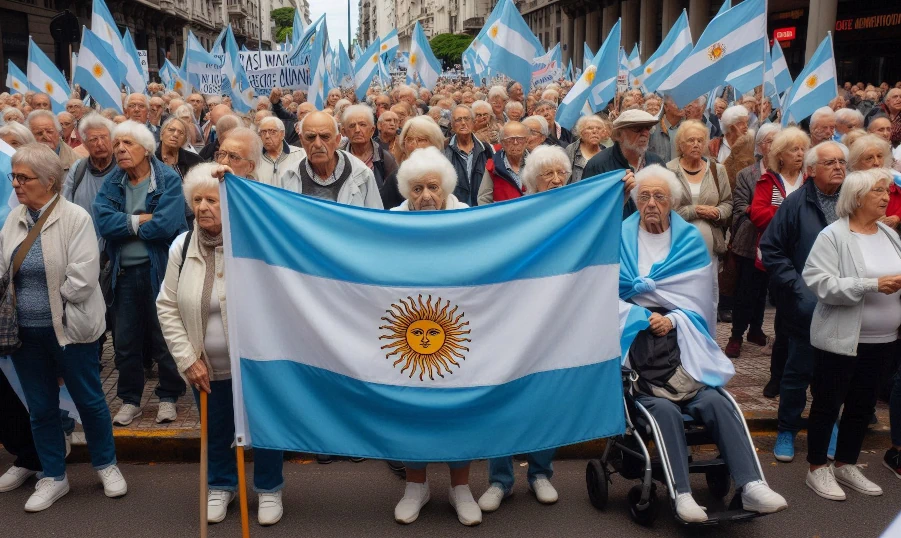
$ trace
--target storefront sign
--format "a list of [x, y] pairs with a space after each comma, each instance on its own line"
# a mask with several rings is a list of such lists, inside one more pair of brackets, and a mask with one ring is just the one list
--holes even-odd
[[796, 27], [787, 27], [785, 28], [781, 28], [774, 30], [774, 38], [780, 41], [789, 41], [797, 38]]
[[835, 30], [838, 32], [853, 30], [866, 30], [890, 27], [901, 26], [901, 12], [896, 13], [885, 14], [862, 17], [841, 19], [836, 21]]

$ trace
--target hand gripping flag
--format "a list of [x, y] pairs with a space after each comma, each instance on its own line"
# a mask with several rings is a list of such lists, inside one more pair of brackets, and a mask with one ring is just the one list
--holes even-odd
[[683, 11], [659, 47], [640, 68], [632, 71], [632, 87], [638, 88], [643, 86], [648, 92], [655, 92], [659, 86], [678, 65], [691, 53], [692, 45], [692, 39], [688, 22], [687, 12]]
[[8, 70], [6, 84], [11, 93], [18, 93], [23, 94], [27, 91], [32, 89], [31, 85], [28, 83], [27, 76], [10, 60], [8, 60]]
[[52, 62], [29, 36], [29, 49], [27, 69], [27, 79], [35, 90], [47, 94], [50, 98], [52, 109], [55, 114], [65, 111], [65, 105], [69, 98], [69, 83]]
[[828, 33], [819, 46], [810, 60], [796, 79], [794, 84], [787, 94], [783, 109], [782, 124], [787, 125], [790, 121], [799, 122], [811, 115], [818, 108], [825, 106], [837, 96], [837, 81], [831, 33]]
[[113, 49], [89, 29], [83, 26], [80, 54], [74, 72], [74, 82], [79, 85], [98, 103], [104, 108], [111, 108], [123, 114], [120, 87], [114, 76], [117, 66]]
[[[530, 452], [617, 434], [624, 430], [618, 325], [618, 276], [623, 172], [618, 171], [510, 202], [468, 209], [420, 212], [376, 211], [328, 202], [228, 175], [221, 187], [232, 381], [235, 399], [235, 429], [238, 445], [406, 461], [460, 461]], [[520, 420], [524, 416], [540, 416], [542, 420]]]
[[[436, 84], [441, 72], [441, 65], [433, 53], [422, 28], [418, 20], [415, 25], [411, 44], [408, 74], [411, 71], [420, 77], [423, 87], [429, 89], [433, 89]], [[527, 80], [524, 86], [529, 84]]]

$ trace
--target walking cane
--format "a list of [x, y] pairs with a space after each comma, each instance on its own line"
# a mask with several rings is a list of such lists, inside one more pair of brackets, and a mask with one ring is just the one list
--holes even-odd
[[242, 538], [249, 538], [249, 521], [246, 486], [245, 460], [244, 457], [244, 447], [239, 444], [236, 448], [236, 455], [237, 459], [239, 496], [241, 519], [242, 531]]
[[200, 390], [201, 445], [200, 454], [200, 477], [199, 481], [200, 493], [199, 503], [200, 521], [200, 538], [207, 538], [208, 534], [208, 395], [204, 390]]

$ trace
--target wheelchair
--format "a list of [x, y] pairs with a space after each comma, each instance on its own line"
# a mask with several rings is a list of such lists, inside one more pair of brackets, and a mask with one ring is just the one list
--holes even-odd
[[[678, 522], [687, 526], [712, 526], [729, 521], [743, 521], [766, 515], [743, 510], [741, 490], [737, 489], [725, 511], [707, 511], [708, 521], [694, 523], [683, 521], [676, 512], [675, 503], [677, 494], [665, 445], [655, 419], [635, 398], [632, 392], [632, 383], [637, 380], [637, 373], [624, 367], [622, 372], [626, 425], [625, 434], [608, 439], [602, 458], [589, 460], [586, 470], [586, 482], [591, 505], [602, 511], [608, 503], [608, 485], [612, 483], [611, 476], [617, 473], [628, 480], [641, 480], [627, 493], [631, 518], [640, 525], [650, 526], [656, 518], [659, 510], [656, 481], [666, 486], [673, 514]], [[725, 461], [719, 455], [713, 459], [694, 461], [689, 454], [689, 473], [704, 473], [710, 493], [717, 499], [724, 499], [731, 489], [732, 479]], [[712, 435], [705, 426], [687, 414], [683, 414], [687, 447], [714, 444]], [[719, 392], [733, 405], [741, 419], [748, 442], [753, 448], [753, 442], [738, 404], [726, 390], [718, 388]], [[653, 458], [648, 449], [648, 441], [653, 441], [657, 453]], [[754, 449], [755, 463], [761, 477], [765, 476]]]

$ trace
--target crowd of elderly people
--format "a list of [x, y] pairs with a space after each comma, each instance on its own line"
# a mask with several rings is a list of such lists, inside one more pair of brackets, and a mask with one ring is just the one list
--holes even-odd
[[[901, 319], [901, 173], [901, 88], [876, 88], [818, 109], [802, 127], [781, 128], [766, 99], [717, 97], [709, 108], [703, 97], [681, 109], [670, 99], [628, 91], [601, 113], [581, 117], [570, 130], [556, 122], [557, 108], [570, 86], [563, 82], [525, 93], [519, 83], [483, 88], [460, 82], [443, 82], [433, 91], [400, 85], [385, 93], [374, 87], [360, 103], [353, 92], [330, 91], [325, 110], [316, 110], [302, 92], [275, 89], [249, 114], [237, 114], [226, 99], [196, 94], [185, 97], [152, 84], [148, 94], [123, 95], [123, 115], [93, 110], [74, 98], [55, 116], [46, 94], [0, 95], [0, 139], [16, 149], [11, 178], [19, 204], [2, 227], [0, 266], [13, 274], [22, 347], [11, 356], [23, 384], [28, 410], [18, 408], [0, 429], [3, 444], [17, 455], [16, 463], [0, 478], [0, 492], [14, 489], [39, 472], [41, 479], [25, 510], [42, 511], [70, 490], [64, 468], [71, 418], [59, 409], [57, 384], [64, 381], [78, 409], [93, 463], [110, 498], [128, 491], [116, 464], [112, 426], [126, 426], [143, 416], [144, 385], [155, 369], [156, 423], [177, 420], [176, 402], [190, 389], [209, 393], [210, 428], [208, 521], [222, 522], [236, 494], [237, 473], [232, 443], [234, 429], [218, 181], [228, 172], [293, 192], [347, 205], [404, 212], [457, 210], [511, 200], [576, 183], [605, 172], [623, 169], [623, 245], [622, 270], [637, 280], [652, 278], [684, 248], [706, 260], [704, 276], [694, 284], [710, 302], [675, 304], [640, 286], [622, 295], [623, 302], [647, 312], [649, 326], [637, 335], [627, 358], [640, 375], [651, 376], [653, 361], [681, 346], [675, 335], [693, 330], [676, 311], [693, 308], [709, 324], [707, 357], [698, 363], [691, 348], [675, 350], [685, 357], [676, 397], [648, 389], [650, 378], [635, 383], [638, 399], [658, 421], [674, 464], [677, 515], [686, 522], [703, 522], [708, 516], [691, 495], [681, 421], [685, 413], [709, 426], [749, 510], [767, 513], [786, 508], [786, 500], [769, 488], [723, 396], [697, 369], [714, 369], [728, 379], [745, 342], [762, 347], [772, 341], [771, 376], [763, 395], [779, 399], [779, 431], [774, 454], [779, 462], [793, 461], [796, 433], [807, 427], [809, 440], [807, 485], [825, 499], [844, 500], [844, 487], [870, 496], [882, 492], [855, 464], [878, 397], [890, 400], [893, 447], [885, 454], [885, 465], [901, 479], [901, 384], [897, 340]], [[476, 501], [469, 484], [470, 462], [451, 462], [449, 499], [463, 525], [476, 525], [513, 493], [514, 475], [511, 457], [490, 459], [488, 488]], [[283, 516], [283, 452], [256, 449], [253, 479], [261, 525], [273, 525]], [[394, 511], [397, 522], [412, 523], [430, 498], [425, 463], [388, 462], [406, 477], [406, 488]], [[540, 503], [556, 503], [551, 449], [526, 455], [528, 486]], [[100, 350], [108, 333], [113, 340], [119, 405], [111, 421], [98, 374]], [[724, 351], [710, 339], [717, 320], [732, 324]], [[777, 307], [773, 336], [763, 332], [766, 298]], [[801, 420], [809, 388], [814, 396], [809, 422]]]

